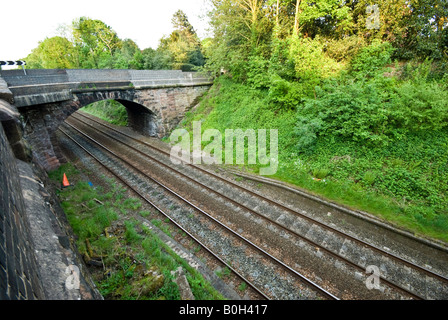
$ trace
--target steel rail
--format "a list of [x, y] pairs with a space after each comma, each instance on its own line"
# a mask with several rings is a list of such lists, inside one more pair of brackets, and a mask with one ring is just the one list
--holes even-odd
[[58, 129], [67, 136], [71, 140], [100, 164], [104, 168], [108, 171], [118, 179], [131, 190], [144, 200], [154, 208], [160, 213], [167, 218], [177, 227], [184, 232], [197, 243], [216, 259], [227, 267], [259, 294], [267, 300], [271, 299], [259, 289], [253, 283], [247, 279], [236, 270], [230, 265], [217, 255], [203, 243], [187, 230], [183, 227], [168, 214], [167, 213], [130, 184], [108, 167], [103, 164], [100, 160], [77, 141], [69, 134], [61, 128]]
[[[191, 163], [185, 163], [188, 165], [200, 171], [208, 174], [239, 189], [277, 206], [284, 210], [299, 216], [318, 225], [323, 228], [336, 233], [348, 239], [356, 242], [379, 253], [387, 256], [408, 266], [418, 270], [430, 276], [438, 279], [448, 284], [448, 278], [435, 272], [400, 257], [366, 242], [358, 238], [336, 229], [321, 222], [313, 218], [296, 211], [274, 200], [265, 197], [256, 192], [247, 189], [233, 182], [223, 178], [211, 172]], [[165, 151], [153, 146], [146, 142], [138, 139], [107, 125], [89, 117], [81, 113], [78, 113], [82, 116], [114, 131], [150, 148], [166, 155], [167, 157], [172, 155]], [[76, 120], [83, 121], [78, 119]]]
[[[335, 258], [344, 262], [360, 271], [364, 272], [365, 270], [363, 267], [317, 243], [286, 227], [274, 220], [261, 214], [260, 213], [233, 199], [220, 193], [214, 189], [192, 178], [155, 158], [132, 146], [112, 136], [106, 132], [98, 128], [93, 129], [98, 131], [120, 143], [156, 163], [172, 171], [173, 171], [192, 182], [200, 186], [232, 203], [273, 224], [277, 227], [291, 234], [313, 246], [318, 248]], [[390, 281], [382, 276], [379, 276], [380, 279], [391, 287], [403, 292], [415, 299], [423, 300], [424, 298], [406, 289], [401, 286]], [[88, 125], [86, 122], [75, 118], [76, 120]]]
[[178, 198], [197, 210], [211, 220], [216, 223], [229, 232], [266, 256], [270, 259], [278, 264], [288, 271], [292, 273], [304, 282], [325, 296], [333, 300], [340, 300], [338, 298], [326, 290], [307, 278], [303, 275], [286, 264], [270, 254], [269, 253], [238, 233], [219, 221], [208, 213], [203, 210], [196, 205], [173, 190], [158, 181], [154, 179], [126, 160], [88, 135], [84, 133], [70, 124], [66, 122], [67, 126], [68, 125], [90, 140], [128, 165], [138, 172], [142, 174], [149, 179]]

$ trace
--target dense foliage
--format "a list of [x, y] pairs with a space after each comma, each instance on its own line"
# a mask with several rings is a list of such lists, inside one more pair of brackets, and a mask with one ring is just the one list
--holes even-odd
[[[308, 190], [353, 208], [373, 213], [416, 232], [448, 241], [448, 132], [445, 121], [441, 129], [414, 130], [411, 125], [407, 130], [382, 136], [377, 140], [372, 138], [371, 113], [378, 112], [368, 98], [359, 93], [368, 84], [358, 84], [353, 87], [335, 81], [328, 83], [326, 89], [330, 94], [319, 93], [317, 99], [309, 99], [304, 103], [306, 110], [278, 109], [277, 103], [272, 101], [267, 90], [254, 89], [247, 85], [238, 83], [227, 77], [221, 77], [197, 109], [188, 113], [180, 126], [192, 132], [192, 121], [201, 121], [202, 130], [217, 129], [224, 135], [225, 130], [230, 128], [253, 129], [278, 129], [279, 146], [278, 171], [275, 177], [298, 185]], [[447, 111], [446, 87], [423, 80], [420, 85], [426, 92], [421, 94], [411, 89], [410, 94], [423, 96], [428, 101], [438, 101]], [[403, 95], [400, 99], [408, 99], [406, 91], [410, 90], [411, 82], [394, 80], [401, 83], [390, 83], [376, 89], [379, 96], [386, 85], [390, 85], [389, 91]], [[306, 125], [312, 127], [316, 121], [324, 124], [314, 134], [304, 147], [303, 127], [298, 125], [299, 118], [307, 119]], [[245, 166], [250, 170], [257, 172], [262, 164]], [[312, 105], [327, 105], [318, 111], [311, 112]], [[339, 101], [335, 112], [330, 101]], [[351, 95], [346, 99], [339, 97], [339, 90], [343, 90], [341, 95]], [[350, 128], [344, 129], [343, 122]], [[357, 122], [364, 125], [359, 128]], [[439, 97], [443, 93], [446, 98]]]
[[[191, 120], [202, 120], [202, 129], [215, 128], [223, 131], [228, 128], [275, 128], [279, 130], [279, 168], [276, 177], [296, 184], [344, 204], [374, 213], [417, 232], [448, 240], [448, 184], [448, 78], [446, 74], [448, 58], [448, 4], [443, 1], [407, 0], [383, 1], [374, 9], [371, 1], [293, 0], [213, 0], [213, 9], [210, 13], [213, 35], [204, 47], [206, 62], [205, 69], [218, 75], [225, 73], [216, 83], [214, 88], [196, 111], [188, 115], [182, 125], [191, 131]], [[261, 165], [248, 166], [257, 171]]]
[[[302, 93], [312, 93], [307, 86], [313, 87], [323, 79], [335, 76], [350, 65], [352, 59], [364, 48], [363, 53], [352, 66], [355, 70], [361, 62], [367, 70], [374, 71], [366, 60], [378, 65], [377, 59], [419, 60], [430, 59], [439, 63], [444, 68], [448, 57], [448, 4], [444, 1], [407, 0], [384, 1], [377, 5], [376, 9], [372, 9], [373, 2], [366, 0], [350, 1], [319, 0], [313, 2], [302, 0], [211, 0], [214, 6], [210, 13], [211, 27], [214, 33], [204, 49], [207, 58], [206, 69], [218, 74], [223, 70], [230, 73], [234, 79], [249, 84], [253, 87], [278, 89], [279, 79], [302, 84]], [[288, 87], [294, 91], [295, 86], [280, 82], [283, 88]], [[376, 57], [382, 49], [387, 51], [387, 55]], [[365, 48], [371, 46], [370, 50]]]

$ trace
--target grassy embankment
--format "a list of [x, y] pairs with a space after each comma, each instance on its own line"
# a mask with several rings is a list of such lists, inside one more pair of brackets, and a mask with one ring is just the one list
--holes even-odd
[[169, 235], [171, 235], [168, 221], [155, 218], [153, 213], [142, 209], [142, 204], [139, 199], [127, 197], [126, 190], [109, 179], [106, 187], [97, 186], [91, 187], [82, 177], [77, 169], [72, 164], [66, 164], [50, 174], [50, 178], [57, 184], [61, 182], [63, 173], [66, 173], [72, 186], [58, 192], [62, 206], [77, 238], [77, 246], [86, 261], [95, 262], [98, 266], [92, 267], [93, 276], [99, 290], [106, 299], [141, 300], [147, 299], [154, 300], [176, 300], [180, 299], [179, 289], [173, 281], [172, 271], [176, 270], [179, 266], [183, 267], [195, 298], [201, 300], [222, 299], [222, 297], [195, 269], [190, 266], [135, 217], [139, 215], [144, 217]]
[[[368, 125], [377, 114], [372, 110], [386, 103], [380, 99], [387, 99], [403, 106], [390, 106], [391, 110], [401, 112], [399, 108], [408, 108], [408, 103], [417, 104], [446, 107], [447, 95], [443, 85], [427, 83], [414, 84], [396, 79], [375, 76], [376, 83], [359, 84], [353, 79], [341, 83], [333, 82], [314, 98], [308, 99], [295, 110], [280, 108], [273, 103], [268, 90], [256, 90], [223, 77], [218, 80], [196, 110], [188, 113], [178, 128], [187, 128], [192, 138], [192, 121], [201, 121], [201, 130], [218, 129], [224, 138], [225, 129], [278, 129], [279, 141], [279, 166], [274, 178], [294, 184], [313, 193], [351, 208], [369, 212], [417, 234], [448, 242], [448, 132], [446, 127], [439, 130], [398, 130], [377, 143], [358, 139], [355, 135], [331, 134], [339, 130], [345, 130], [353, 119], [352, 125], [357, 128]], [[341, 117], [347, 116], [343, 126], [332, 128], [327, 119], [338, 118], [332, 115], [321, 116], [333, 107]], [[313, 130], [313, 121], [321, 128], [327, 128], [327, 133], [303, 129], [305, 116], [309, 121], [305, 124]], [[249, 171], [258, 172], [261, 164], [245, 166]], [[312, 137], [312, 143], [304, 143], [307, 134]], [[359, 104], [369, 110], [355, 109]], [[385, 92], [392, 92], [387, 98], [383, 98]], [[366, 103], [370, 98], [372, 103]]]

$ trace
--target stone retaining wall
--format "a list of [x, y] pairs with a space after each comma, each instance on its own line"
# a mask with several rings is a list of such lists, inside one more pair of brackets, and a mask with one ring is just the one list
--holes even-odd
[[[15, 107], [7, 102], [0, 99], [0, 300], [17, 300], [54, 299], [61, 300], [102, 299], [90, 277], [78, 252], [74, 245], [75, 241], [67, 220], [55, 194], [46, 189], [49, 184], [48, 177], [43, 169], [32, 163], [31, 153], [27, 154], [28, 149], [22, 135], [20, 116]], [[80, 271], [75, 278], [79, 280], [79, 286], [72, 288], [66, 285], [70, 270]], [[18, 159], [24, 152], [24, 162]]]
[[37, 271], [36, 260], [33, 253], [33, 244], [29, 237], [30, 233], [30, 227], [25, 216], [25, 206], [20, 183], [18, 170], [15, 158], [11, 149], [2, 124], [0, 123], [0, 208], [0, 300], [9, 299], [15, 300], [18, 299], [44, 299], [42, 284]]

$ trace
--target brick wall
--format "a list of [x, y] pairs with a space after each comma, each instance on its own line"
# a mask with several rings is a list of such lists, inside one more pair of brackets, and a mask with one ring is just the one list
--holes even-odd
[[25, 217], [25, 207], [21, 189], [16, 161], [5, 134], [2, 124], [0, 122], [0, 300], [11, 299], [11, 300], [24, 299], [40, 299], [44, 298], [42, 286], [37, 270], [36, 262], [33, 251], [33, 247], [30, 237], [29, 226]]

